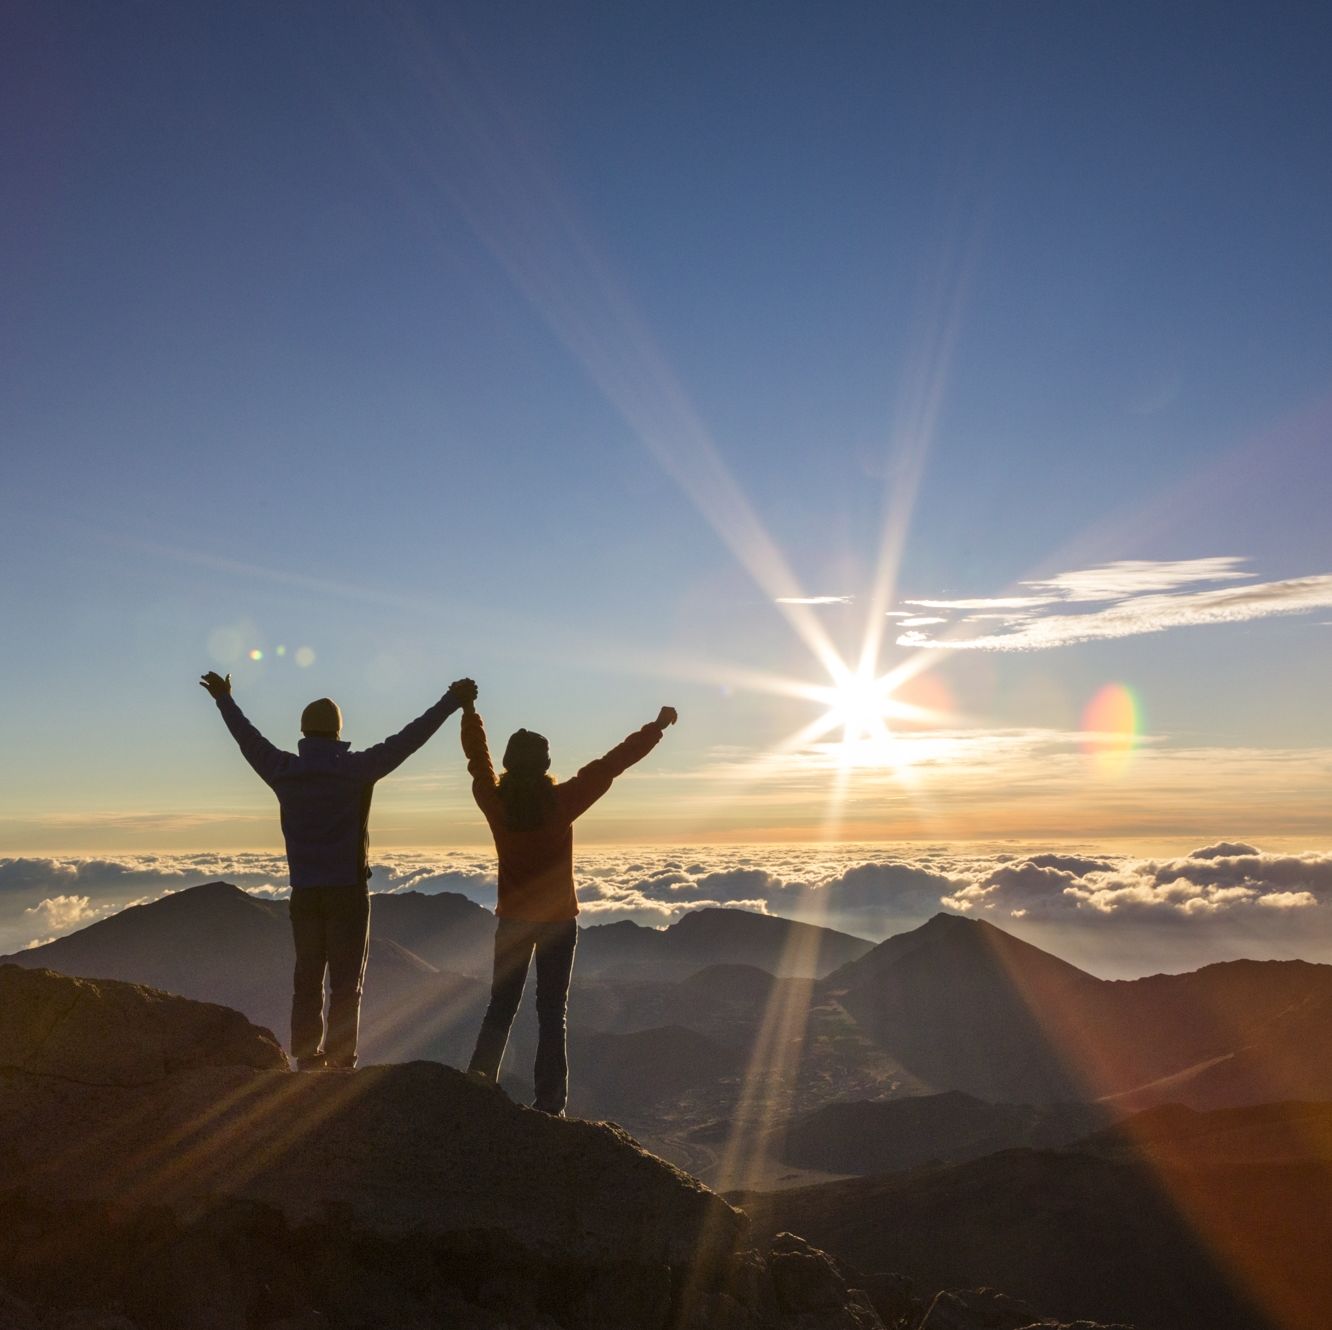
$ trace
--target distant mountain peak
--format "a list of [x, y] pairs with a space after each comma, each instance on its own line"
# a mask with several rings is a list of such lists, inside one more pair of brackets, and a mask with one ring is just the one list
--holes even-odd
[[941, 933], [947, 930], [953, 931], [985, 923], [986, 921], [962, 914], [940, 911], [931, 917], [914, 931], [918, 933], [932, 932]]
[[206, 898], [229, 899], [239, 897], [249, 898], [250, 894], [235, 885], [222, 880], [217, 880], [166, 893], [168, 898], [197, 900]]
[[634, 920], [622, 919], [603, 924], [594, 924], [582, 925], [586, 929], [595, 928], [602, 931], [605, 935], [626, 936], [644, 931], [654, 931], [645, 928]]
[[982, 919], [940, 912], [914, 929], [890, 937], [827, 978], [831, 990], [858, 989], [864, 995], [906, 985], [920, 993], [930, 992], [946, 1006], [959, 1000], [963, 989], [975, 995], [988, 986], [993, 996], [1008, 1001], [1021, 989], [1024, 1004], [1060, 1001], [1065, 994], [1100, 987], [1103, 982], [1061, 959]]
[[169, 891], [154, 899], [129, 907], [120, 914], [99, 922], [108, 923], [136, 910], [148, 910], [157, 915], [178, 911], [194, 914], [207, 912], [239, 913], [241, 909], [257, 908], [270, 909], [277, 904], [285, 910], [285, 901], [274, 901], [266, 897], [252, 894], [226, 881], [219, 880]]
[[667, 932], [679, 935], [700, 935], [725, 930], [732, 933], [742, 931], [752, 934], [807, 934], [840, 939], [869, 946], [865, 940], [826, 926], [784, 916], [733, 906], [707, 906], [689, 911], [668, 927]]

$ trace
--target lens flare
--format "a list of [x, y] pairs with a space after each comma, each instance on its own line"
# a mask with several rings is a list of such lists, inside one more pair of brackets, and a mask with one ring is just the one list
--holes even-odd
[[295, 662], [298, 667], [303, 669], [308, 668], [314, 664], [316, 658], [314, 650], [308, 646], [301, 646], [295, 651], [294, 656]]
[[258, 662], [262, 660], [264, 655], [263, 651], [255, 647], [248, 652], [248, 658], [252, 661]]
[[1098, 770], [1107, 775], [1118, 775], [1125, 770], [1138, 743], [1141, 730], [1141, 713], [1139, 701], [1131, 690], [1123, 683], [1108, 683], [1098, 690], [1084, 709], [1081, 727], [1083, 748], [1093, 759]]
[[240, 658], [243, 650], [244, 634], [238, 627], [228, 625], [214, 628], [209, 634], [207, 640], [207, 651], [214, 662], [224, 665], [230, 665]]

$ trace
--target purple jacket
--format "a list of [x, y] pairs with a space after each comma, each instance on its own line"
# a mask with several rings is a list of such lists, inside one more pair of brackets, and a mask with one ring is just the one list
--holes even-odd
[[247, 762], [277, 795], [292, 888], [366, 884], [370, 876], [368, 822], [374, 783], [397, 767], [434, 735], [446, 718], [461, 705], [448, 693], [400, 732], [363, 751], [352, 752], [349, 743], [329, 738], [302, 737], [295, 754], [278, 749], [252, 725], [229, 694], [216, 699], [219, 711]]

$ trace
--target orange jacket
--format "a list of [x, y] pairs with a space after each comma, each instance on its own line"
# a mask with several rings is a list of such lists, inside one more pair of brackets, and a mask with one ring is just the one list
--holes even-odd
[[554, 810], [544, 823], [534, 829], [519, 831], [509, 829], [480, 715], [464, 714], [460, 732], [475, 799], [492, 831], [499, 856], [497, 916], [532, 922], [556, 922], [571, 919], [578, 913], [573, 881], [572, 823], [609, 789], [615, 777], [647, 755], [660, 741], [663, 731], [655, 722], [644, 726], [601, 758], [588, 764], [569, 780], [554, 785]]

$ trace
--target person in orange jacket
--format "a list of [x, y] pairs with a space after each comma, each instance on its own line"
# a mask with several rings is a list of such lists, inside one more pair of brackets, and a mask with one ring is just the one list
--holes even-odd
[[473, 702], [464, 702], [461, 738], [476, 801], [491, 828], [498, 855], [498, 892], [492, 991], [468, 1071], [495, 1083], [534, 955], [536, 964], [539, 1038], [534, 1077], [534, 1107], [558, 1117], [563, 1114], [567, 1098], [566, 1009], [577, 936], [577, 905], [573, 878], [572, 823], [607, 791], [616, 777], [647, 755], [678, 716], [672, 707], [663, 707], [656, 718], [562, 784], [550, 777], [549, 745], [543, 736], [521, 728], [512, 735], [504, 752], [504, 773], [496, 779], [483, 725]]

